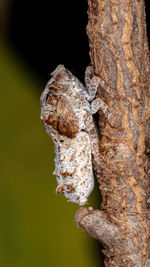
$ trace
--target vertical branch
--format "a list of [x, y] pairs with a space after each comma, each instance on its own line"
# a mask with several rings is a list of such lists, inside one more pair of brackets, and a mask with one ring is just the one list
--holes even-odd
[[[146, 32], [145, 11], [144, 0], [88, 0], [89, 7], [88, 12], [89, 19], [87, 30], [90, 48], [90, 54], [93, 70], [95, 75], [101, 78], [103, 85], [99, 86], [97, 97], [108, 105], [111, 115], [111, 121], [106, 117], [102, 108], [99, 111], [100, 149], [100, 154], [99, 159], [95, 167], [103, 199], [101, 207], [102, 211], [93, 211], [85, 209], [80, 209], [76, 216], [77, 225], [104, 244], [105, 266], [135, 266], [144, 267], [148, 266], [149, 250], [149, 202], [150, 182], [149, 172], [150, 118], [150, 68], [149, 53]], [[107, 236], [107, 232], [112, 234]]]

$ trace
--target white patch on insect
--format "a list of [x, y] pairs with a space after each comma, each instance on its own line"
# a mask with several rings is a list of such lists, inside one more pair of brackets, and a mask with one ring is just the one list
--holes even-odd
[[56, 155], [55, 162], [55, 173], [58, 184], [56, 191], [58, 193], [63, 193], [66, 198], [73, 202], [83, 205], [87, 202], [88, 197], [93, 189], [94, 185], [94, 181], [92, 165], [92, 157], [90, 132], [92, 136], [95, 132], [95, 128], [90, 110], [90, 104], [86, 99], [88, 98], [88, 94], [85, 88], [76, 77], [73, 76], [63, 65], [59, 65], [52, 74], [52, 77], [47, 84], [45, 89], [41, 96], [41, 118], [45, 126], [47, 132], [52, 138], [54, 142]]

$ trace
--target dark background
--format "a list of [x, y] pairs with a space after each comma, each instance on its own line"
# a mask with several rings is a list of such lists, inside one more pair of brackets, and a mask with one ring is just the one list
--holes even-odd
[[[54, 267], [65, 266], [98, 267], [103, 266], [101, 262], [100, 245], [85, 233], [75, 227], [74, 214], [78, 209], [78, 205], [69, 202], [62, 196], [55, 195], [56, 179], [52, 174], [54, 170], [54, 151], [52, 142], [46, 133], [40, 119], [40, 113], [39, 98], [49, 78], [49, 74], [55, 69], [58, 64], [63, 64], [83, 82], [85, 69], [90, 63], [88, 41], [86, 34], [87, 16], [87, 0], [65, 1], [40, 1], [0, 0], [0, 68], [1, 110], [0, 115], [1, 129], [0, 133], [1, 151], [1, 174], [0, 187], [2, 191], [0, 197], [1, 218], [0, 223], [0, 267]], [[101, 201], [97, 187], [90, 197], [88, 205], [98, 208]], [[146, 0], [146, 5], [148, 37], [150, 38], [150, 31], [149, 14], [150, 2]]]
[[[85, 67], [90, 63], [88, 40], [86, 33], [87, 17], [87, 0], [82, 0], [71, 1], [67, 0], [61, 1], [29, 1], [31, 2], [15, 0], [12, 3], [11, 15], [8, 33], [8, 37], [15, 50], [33, 67], [35, 71], [47, 81], [47, 74], [53, 70], [58, 64], [63, 64], [78, 76], [83, 82], [84, 78]], [[146, 6], [148, 39], [150, 37], [149, 13], [150, 5], [150, 1], [146, 0], [145, 2]]]
[[12, 17], [8, 34], [9, 39], [15, 48], [33, 68], [40, 75], [47, 81], [48, 73], [52, 71], [58, 64], [63, 64], [78, 76], [82, 80], [83, 80], [85, 68], [90, 62], [88, 47], [88, 41], [86, 33], [87, 17], [87, 0], [77, 1], [42, 1], [44, 2], [31, 1], [30, 6], [28, 1], [21, 1], [17, 0], [13, 2], [11, 13]]
[[[86, 67], [90, 62], [86, 32], [87, 16], [87, 1], [34, 1], [0, 0], [0, 69], [1, 107], [0, 118], [1, 125], [0, 138], [1, 153], [0, 158], [1, 165], [0, 186], [1, 190], [0, 201], [1, 218], [0, 223], [0, 267], [53, 267], [66, 266], [98, 267], [103, 266], [101, 262], [102, 257], [100, 252], [101, 248], [100, 244], [76, 227], [74, 216], [79, 207], [77, 204], [70, 203], [61, 195], [56, 195], [55, 190], [57, 185], [55, 176], [53, 176], [54, 166], [54, 147], [40, 120], [40, 110], [39, 97], [50, 77], [49, 75], [59, 64], [63, 64], [68, 68], [82, 81], [84, 80], [84, 72]], [[95, 188], [89, 199], [87, 206], [99, 207], [100, 197], [98, 190], [98, 186], [95, 181]]]

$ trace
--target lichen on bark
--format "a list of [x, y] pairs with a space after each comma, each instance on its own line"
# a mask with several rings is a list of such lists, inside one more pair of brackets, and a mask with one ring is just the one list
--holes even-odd
[[144, 0], [88, 0], [88, 15], [89, 19], [87, 30], [89, 41], [91, 62], [94, 74], [99, 77], [104, 81], [103, 85], [98, 87], [97, 97], [107, 104], [111, 114], [110, 118], [106, 117], [102, 108], [99, 111], [100, 153], [98, 159], [93, 159], [94, 168], [96, 172], [102, 197], [101, 210], [94, 210], [82, 208], [76, 213], [76, 220], [78, 227], [86, 231], [92, 236], [100, 241], [104, 245], [105, 262], [105, 266], [130, 266], [145, 267], [150, 265], [149, 259], [150, 257], [149, 229], [150, 225], [149, 200], [150, 184], [150, 154], [149, 150], [150, 142], [150, 70], [149, 51], [147, 38]]

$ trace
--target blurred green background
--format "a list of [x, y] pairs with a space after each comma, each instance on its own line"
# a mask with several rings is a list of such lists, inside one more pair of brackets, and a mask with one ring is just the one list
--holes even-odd
[[[0, 208], [1, 212], [0, 227], [0, 267], [64, 267], [74, 266], [85, 267], [98, 267], [102, 266], [101, 261], [100, 244], [76, 227], [74, 216], [78, 209], [78, 205], [70, 203], [61, 195], [55, 195], [56, 183], [56, 179], [52, 174], [54, 170], [54, 149], [52, 141], [46, 133], [44, 128], [40, 120], [40, 110], [39, 99], [46, 81], [45, 77], [48, 72], [48, 68], [55, 68], [52, 66], [47, 67], [47, 72], [44, 77], [44, 72], [40, 74], [40, 65], [36, 70], [36, 63], [35, 66], [21, 54], [21, 44], [19, 50], [16, 43], [9, 36], [15, 34], [15, 31], [10, 32], [13, 14], [13, 5], [15, 1], [0, 0], [0, 81], [1, 95], [0, 114], [1, 128], [0, 132], [1, 152], [0, 160], [1, 164], [0, 186], [1, 190], [0, 197]], [[99, 204], [100, 198], [97, 186], [90, 197], [88, 205], [91, 205], [97, 208]]]

